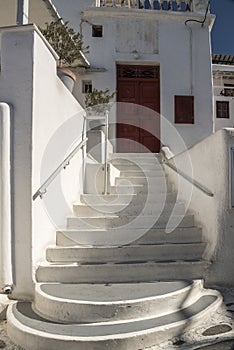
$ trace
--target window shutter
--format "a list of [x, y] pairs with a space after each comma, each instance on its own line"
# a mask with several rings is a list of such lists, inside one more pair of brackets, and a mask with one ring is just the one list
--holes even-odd
[[175, 104], [175, 123], [182, 124], [194, 124], [194, 96], [180, 96], [178, 94], [175, 98], [174, 102]]
[[229, 114], [229, 101], [216, 101], [216, 118], [224, 118], [228, 119], [230, 117]]

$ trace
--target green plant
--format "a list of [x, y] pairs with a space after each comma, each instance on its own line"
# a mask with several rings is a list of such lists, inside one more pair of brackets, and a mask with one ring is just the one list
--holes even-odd
[[94, 111], [97, 113], [102, 113], [111, 108], [110, 101], [113, 97], [114, 97], [115, 93], [114, 91], [111, 95], [108, 88], [104, 90], [99, 90], [94, 88], [92, 92], [87, 93], [85, 97], [85, 105], [88, 112], [90, 112]]
[[88, 46], [84, 46], [82, 35], [78, 32], [76, 33], [73, 29], [68, 27], [68, 22], [63, 23], [61, 18], [56, 21], [50, 23], [46, 23], [46, 28], [39, 28], [42, 33], [53, 48], [59, 56], [59, 65], [60, 67], [65, 64], [71, 65], [75, 60], [81, 58], [81, 51], [84, 53], [88, 53]]

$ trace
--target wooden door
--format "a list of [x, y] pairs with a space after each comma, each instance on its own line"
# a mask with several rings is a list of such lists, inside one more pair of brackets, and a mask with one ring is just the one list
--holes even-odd
[[119, 65], [117, 68], [118, 75], [117, 84], [117, 101], [122, 103], [118, 103], [117, 118], [117, 152], [144, 152], [148, 151], [156, 153], [160, 151], [160, 119], [159, 115], [160, 109], [160, 92], [159, 71], [159, 67], [147, 66], [125, 66]]

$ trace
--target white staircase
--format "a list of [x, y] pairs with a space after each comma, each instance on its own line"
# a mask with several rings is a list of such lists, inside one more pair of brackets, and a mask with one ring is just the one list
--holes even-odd
[[[177, 203], [177, 208], [171, 221], [172, 233], [166, 233], [166, 227], [176, 201], [176, 194], [166, 179], [160, 159], [149, 154], [115, 154], [111, 163], [120, 170], [120, 176], [109, 189], [110, 194], [83, 194], [79, 202], [74, 204], [74, 216], [67, 219], [67, 228], [57, 232], [57, 245], [48, 248], [46, 253], [47, 261], [40, 265], [36, 272], [35, 298], [33, 303], [17, 302], [8, 308], [8, 332], [13, 341], [27, 350], [60, 350], [67, 348], [71, 350], [101, 350], [105, 349], [132, 350], [144, 349], [181, 334], [190, 327], [193, 327], [209, 313], [215, 311], [222, 301], [220, 294], [216, 291], [203, 288], [203, 279], [211, 262], [202, 259], [207, 243], [202, 241], [202, 230], [195, 225], [193, 215], [184, 212], [184, 203]], [[180, 223], [176, 225], [178, 217], [182, 217]]]

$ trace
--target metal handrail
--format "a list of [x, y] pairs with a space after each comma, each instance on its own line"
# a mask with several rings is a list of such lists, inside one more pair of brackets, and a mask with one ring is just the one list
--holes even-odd
[[88, 138], [87, 137], [79, 143], [70, 153], [61, 163], [47, 179], [40, 187], [35, 193], [33, 196], [33, 200], [35, 200], [39, 195], [41, 199], [46, 192], [47, 192], [47, 188], [53, 181], [61, 171], [62, 169], [66, 169], [66, 168], [70, 163], [70, 161], [80, 149], [84, 147], [87, 142]]
[[177, 167], [170, 163], [165, 161], [164, 164], [171, 168], [173, 170], [189, 182], [200, 190], [207, 195], [211, 197], [214, 197], [214, 194], [205, 186], [201, 184], [197, 181], [193, 179], [182, 171], [177, 168]]
[[108, 155], [108, 147], [109, 129], [109, 114], [107, 110], [105, 113], [105, 115], [89, 116], [90, 115], [84, 116], [85, 120], [104, 120], [105, 122], [105, 143], [104, 162], [104, 187], [103, 194], [106, 195], [108, 194], [108, 159], [107, 161]]

